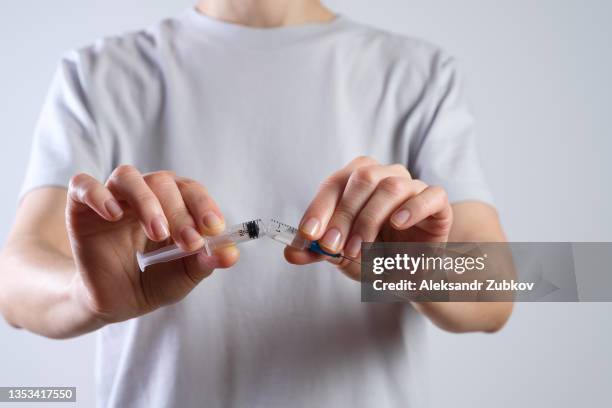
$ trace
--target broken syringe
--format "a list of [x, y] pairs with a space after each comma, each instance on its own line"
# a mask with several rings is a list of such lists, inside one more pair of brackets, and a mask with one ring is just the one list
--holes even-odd
[[341, 253], [331, 253], [324, 250], [317, 241], [312, 241], [307, 239], [300, 233], [298, 229], [289, 225], [274, 219], [269, 219], [266, 230], [266, 235], [276, 241], [296, 249], [302, 250], [306, 249], [319, 254], [334, 258], [341, 258], [357, 264], [361, 263], [357, 260], [346, 256]]
[[150, 265], [178, 259], [197, 254], [203, 252], [207, 255], [212, 255], [214, 250], [257, 239], [265, 235], [266, 231], [266, 225], [261, 219], [257, 219], [235, 225], [226, 229], [223, 233], [213, 236], [208, 236], [204, 237], [204, 246], [194, 251], [187, 251], [174, 244], [169, 245], [149, 252], [143, 253], [139, 251], [136, 255], [139, 268], [143, 272], [146, 267]]

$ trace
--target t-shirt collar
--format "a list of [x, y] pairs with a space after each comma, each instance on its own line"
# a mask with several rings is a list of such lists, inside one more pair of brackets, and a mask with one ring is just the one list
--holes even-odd
[[324, 22], [308, 23], [297, 25], [267, 28], [258, 28], [227, 22], [210, 17], [200, 12], [194, 7], [185, 12], [185, 17], [190, 26], [194, 29], [199, 30], [204, 34], [228, 41], [239, 43], [240, 45], [252, 48], [273, 48], [291, 44], [317, 37], [321, 35], [332, 31], [344, 24], [345, 20], [342, 16], [337, 14], [334, 19], [328, 22]]

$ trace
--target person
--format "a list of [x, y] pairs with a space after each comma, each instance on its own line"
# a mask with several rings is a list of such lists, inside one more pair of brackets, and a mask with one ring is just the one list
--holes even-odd
[[341, 262], [306, 251], [284, 249], [273, 241], [259, 240], [240, 247], [227, 247], [208, 257], [202, 253], [139, 271], [134, 252], [176, 242], [182, 249], [198, 249], [204, 236], [218, 234], [228, 225], [267, 215], [298, 225], [302, 233], [329, 251], [359, 257], [361, 243], [378, 240], [387, 242], [504, 241], [504, 235], [478, 163], [472, 117], [465, 102], [455, 59], [430, 43], [371, 28], [334, 13], [316, 0], [203, 0], [192, 9], [140, 31], [103, 39], [90, 46], [68, 53], [61, 59], [40, 117], [16, 219], [0, 259], [0, 306], [8, 323], [51, 338], [68, 338], [97, 330], [97, 400], [100, 407], [335, 406], [423, 406], [426, 402], [426, 318], [449, 332], [496, 332], [511, 314], [511, 303], [443, 303], [375, 304], [360, 302], [359, 270], [353, 262]]

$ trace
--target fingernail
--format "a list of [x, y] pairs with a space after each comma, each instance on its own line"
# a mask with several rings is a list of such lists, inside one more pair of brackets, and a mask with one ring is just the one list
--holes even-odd
[[397, 226], [401, 226], [407, 223], [410, 218], [411, 213], [407, 210], [403, 209], [394, 214], [391, 220], [391, 222]]
[[123, 211], [121, 207], [118, 202], [114, 199], [107, 199], [104, 204], [105, 208], [112, 218], [119, 218], [123, 213]]
[[183, 228], [180, 234], [181, 239], [183, 243], [190, 247], [194, 247], [202, 241], [202, 237], [192, 226], [188, 226]]
[[333, 250], [337, 250], [341, 240], [341, 232], [337, 228], [333, 228], [328, 230], [320, 242], [320, 244], [329, 249]]
[[361, 249], [362, 238], [358, 235], [354, 235], [348, 242], [345, 247], [345, 254], [350, 257], [352, 258], [356, 258], [358, 256]]
[[301, 227], [301, 231], [305, 234], [311, 236], [315, 236], [318, 231], [320, 226], [320, 222], [317, 218], [312, 217], [303, 223]]
[[207, 228], [211, 229], [215, 229], [219, 227], [223, 224], [223, 222], [219, 216], [213, 212], [212, 211], [203, 216], [203, 223]]
[[151, 222], [151, 229], [154, 235], [157, 239], [162, 240], [168, 238], [170, 234], [168, 227], [165, 220], [162, 216], [155, 216]]

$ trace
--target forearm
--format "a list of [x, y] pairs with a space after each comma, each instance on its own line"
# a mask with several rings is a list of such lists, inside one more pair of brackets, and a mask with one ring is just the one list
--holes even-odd
[[84, 291], [75, 290], [80, 284], [72, 258], [41, 242], [23, 242], [10, 244], [2, 252], [0, 259], [0, 310], [9, 324], [52, 338], [66, 338], [76, 336], [96, 329], [104, 325], [86, 308], [86, 299], [79, 299]]
[[[512, 302], [424, 302], [412, 304], [415, 308], [426, 316], [435, 324], [445, 330], [452, 332], [471, 332], [475, 331], [494, 332], [502, 328], [510, 316], [513, 308]], [[453, 205], [454, 219], [453, 227], [448, 242], [505, 242], [506, 238], [500, 225], [496, 211], [491, 207], [481, 203], [468, 202]]]
[[509, 317], [512, 309], [512, 303], [506, 302], [423, 302], [412, 304], [416, 309], [431, 320], [435, 324], [444, 330], [456, 333], [475, 332], [479, 331], [486, 332], [495, 332], [501, 329]]

